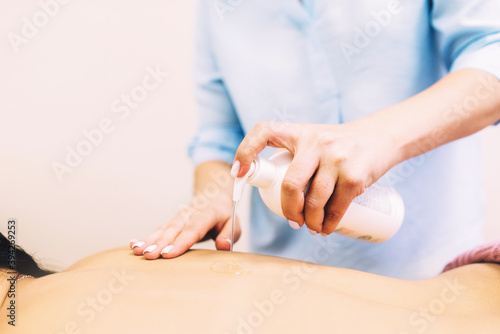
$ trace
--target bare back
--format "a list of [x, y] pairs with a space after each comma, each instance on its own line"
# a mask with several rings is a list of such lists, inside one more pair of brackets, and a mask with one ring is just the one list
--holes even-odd
[[[2, 310], [0, 329], [2, 333], [139, 333], [305, 333], [417, 333], [424, 330], [428, 333], [469, 333], [473, 332], [496, 333], [500, 327], [500, 265], [468, 265], [429, 280], [411, 281], [393, 279], [346, 269], [328, 267], [280, 258], [251, 254], [193, 250], [176, 259], [149, 261], [133, 255], [128, 248], [118, 248], [93, 255], [78, 262], [63, 272], [37, 279], [25, 279], [18, 282], [16, 300], [16, 328], [6, 324], [6, 297]], [[214, 262], [234, 260], [246, 272], [238, 275], [212, 271]]]

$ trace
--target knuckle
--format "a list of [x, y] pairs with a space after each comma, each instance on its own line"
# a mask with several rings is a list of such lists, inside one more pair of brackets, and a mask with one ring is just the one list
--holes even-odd
[[268, 121], [259, 121], [255, 126], [256, 129], [261, 129], [261, 130], [266, 128], [268, 127], [270, 122]]
[[189, 225], [188, 225], [191, 229], [193, 226], [193, 224], [197, 224], [194, 226], [199, 226], [199, 227], [208, 225], [213, 224], [214, 220], [215, 222], [219, 216], [220, 216], [219, 211], [216, 207], [212, 206], [208, 206], [202, 210], [201, 210], [196, 213], [196, 215], [193, 215]]
[[[243, 153], [244, 156], [251, 157], [257, 156], [259, 152], [254, 145], [252, 145], [245, 149], [245, 151]], [[255, 141], [255, 145], [258, 141], [258, 140], [257, 138]]]
[[327, 145], [324, 144], [319, 148], [324, 150], [324, 154], [322, 164], [329, 167], [337, 168], [341, 165], [348, 160], [348, 154], [343, 148], [336, 145], [331, 144]]
[[282, 183], [282, 190], [287, 193], [293, 193], [299, 190], [300, 185], [299, 181], [296, 177], [290, 176], [285, 176]]
[[325, 209], [324, 218], [325, 223], [334, 223], [339, 222], [343, 215], [343, 212], [329, 208]]
[[322, 134], [317, 140], [318, 145], [323, 146], [329, 146], [335, 143], [336, 139], [335, 135], [331, 134], [332, 133], [328, 133], [326, 134]]
[[166, 230], [176, 229], [180, 229], [188, 222], [191, 215], [191, 213], [187, 214], [184, 212], [178, 212], [176, 216], [163, 226], [163, 229]]
[[297, 127], [295, 123], [287, 122], [275, 122], [273, 126], [273, 127], [277, 132], [281, 133], [285, 133], [291, 135], [292, 138], [296, 139], [296, 135], [303, 130], [299, 127], [301, 126]]
[[165, 228], [173, 228], [171, 227], [179, 228], [183, 225], [189, 221], [194, 211], [192, 210], [188, 210], [182, 209], [184, 210], [179, 211], [175, 218], [165, 225]]
[[362, 194], [366, 188], [365, 183], [362, 178], [351, 175], [350, 175], [344, 179], [342, 183], [345, 187], [354, 192], [355, 196], [358, 196]]
[[192, 241], [193, 239], [200, 240], [204, 237], [203, 236], [202, 234], [201, 236], [200, 229], [198, 228], [194, 225], [188, 225], [182, 232], [184, 236], [185, 236], [187, 240]]
[[345, 152], [339, 151], [337, 151], [333, 154], [332, 154], [329, 160], [331, 165], [336, 166], [342, 165], [344, 163], [348, 160], [347, 154]]
[[274, 131], [277, 131], [282, 129], [286, 124], [286, 122], [276, 121], [264, 121], [266, 122], [264, 126], [265, 127], [270, 129]]
[[214, 203], [210, 203], [210, 205], [208, 205], [203, 209], [205, 210], [200, 210], [199, 213], [201, 217], [209, 218], [208, 220], [216, 219], [214, 218], [219, 214], [219, 210], [218, 206], [213, 204]]
[[261, 121], [257, 123], [253, 129], [257, 138], [259, 138], [267, 136], [270, 126], [270, 122], [268, 121]]
[[313, 196], [311, 195], [310, 195], [306, 197], [305, 204], [306, 208], [314, 210], [322, 209], [323, 207], [323, 206], [319, 200]]
[[183, 227], [177, 224], [168, 224], [165, 228], [162, 234], [163, 234], [164, 239], [167, 236], [175, 236], [182, 228]]
[[301, 217], [303, 213], [302, 211], [304, 210], [300, 209], [299, 208], [298, 210], [299, 206], [294, 204], [292, 205], [284, 205], [284, 203], [282, 203], [282, 211], [285, 218], [285, 219], [290, 220], [297, 222], [301, 221], [302, 219]]

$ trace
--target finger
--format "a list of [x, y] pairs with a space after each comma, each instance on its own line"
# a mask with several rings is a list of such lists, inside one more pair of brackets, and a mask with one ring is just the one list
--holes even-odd
[[303, 216], [305, 198], [304, 191], [307, 185], [318, 167], [319, 158], [310, 150], [308, 151], [298, 151], [294, 157], [284, 177], [281, 188], [281, 202], [283, 214], [289, 221], [290, 227], [297, 229], [304, 224], [304, 214]]
[[143, 255], [143, 251], [148, 247], [153, 244], [154, 244], [155, 240], [161, 235], [163, 228], [162, 229], [162, 226], [146, 237], [142, 239], [137, 241], [131, 245], [132, 250], [135, 255]]
[[144, 255], [146, 259], [153, 259], [158, 258], [161, 254], [162, 249], [166, 246], [165, 243], [171, 243], [188, 223], [193, 212], [193, 210], [181, 210], [166, 224], [156, 230], [142, 241], [140, 241], [138, 247], [134, 247], [133, 251], [135, 255]]
[[334, 232], [338, 225], [354, 198], [364, 192], [364, 187], [362, 183], [352, 179], [341, 179], [340, 176], [335, 188], [334, 193], [328, 202], [325, 208], [325, 217], [321, 234], [324, 235], [328, 235]]
[[202, 210], [193, 214], [177, 236], [165, 247], [159, 252], [163, 258], [174, 258], [184, 253], [197, 242], [203, 239], [208, 232], [214, 225], [215, 218], [205, 210]]
[[183, 229], [180, 233], [171, 244], [163, 248], [160, 253], [163, 258], [174, 258], [185, 253], [189, 249], [197, 242], [202, 239], [202, 238], [206, 233], [202, 233], [199, 228], [194, 225], [190, 225]]
[[252, 162], [262, 150], [268, 146], [287, 149], [293, 153], [297, 134], [297, 128], [296, 124], [284, 122], [276, 122], [264, 121], [259, 123], [250, 130], [242, 141], [236, 152], [233, 166], [235, 166], [236, 162], [239, 162], [239, 166], [234, 167], [231, 174], [242, 178], [248, 171]]
[[335, 166], [324, 164], [320, 164], [306, 195], [304, 209], [305, 222], [311, 234], [315, 235], [322, 232], [323, 224], [325, 214], [325, 207], [333, 193], [338, 174], [337, 168]]
[[165, 241], [157, 240], [156, 242], [144, 249], [143, 254], [144, 258], [148, 260], [153, 260], [157, 259], [161, 257], [161, 252], [165, 247], [169, 245], [169, 243]]
[[[216, 249], [221, 250], [230, 250], [231, 242], [231, 218], [225, 224], [215, 240]], [[237, 218], [235, 218], [234, 231], [234, 236], [233, 243], [236, 243], [238, 241], [241, 234], [241, 228], [239, 222]]]
[[143, 250], [143, 254], [146, 259], [151, 260], [157, 259], [162, 256], [161, 252], [168, 246], [172, 243], [180, 232], [183, 227], [177, 226], [174, 224], [170, 224], [165, 226], [161, 235], [149, 246]]

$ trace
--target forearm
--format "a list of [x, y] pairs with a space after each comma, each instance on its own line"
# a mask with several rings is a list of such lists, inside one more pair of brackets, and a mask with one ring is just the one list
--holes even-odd
[[206, 197], [210, 199], [217, 197], [224, 200], [232, 201], [233, 180], [230, 176], [230, 165], [221, 161], [209, 161], [203, 163], [196, 167], [195, 172], [194, 193], [195, 197], [200, 196]]
[[449, 142], [468, 136], [500, 120], [500, 80], [483, 71], [471, 69], [451, 73], [429, 88], [413, 97], [394, 106], [382, 110], [367, 117], [362, 121], [368, 121], [383, 125], [384, 133], [392, 134], [392, 140], [398, 149], [396, 161], [400, 162], [429, 151]]

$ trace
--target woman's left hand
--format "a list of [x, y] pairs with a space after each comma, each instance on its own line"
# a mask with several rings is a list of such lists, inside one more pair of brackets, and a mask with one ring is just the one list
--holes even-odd
[[[319, 124], [275, 122], [264, 121], [259, 123], [249, 131], [237, 150], [231, 175], [241, 177], [247, 173], [251, 163], [266, 146], [287, 149], [295, 156], [284, 178], [281, 191], [281, 200], [283, 213], [293, 228], [297, 229], [305, 223], [312, 234], [328, 235], [333, 232], [354, 198], [363, 193], [365, 189], [401, 160], [395, 141], [381, 126], [366, 118], [343, 124]], [[304, 195], [304, 190], [311, 180], [309, 191]]]

